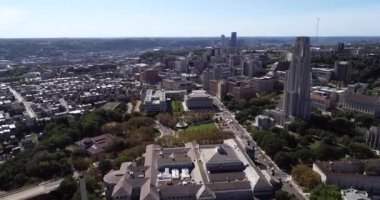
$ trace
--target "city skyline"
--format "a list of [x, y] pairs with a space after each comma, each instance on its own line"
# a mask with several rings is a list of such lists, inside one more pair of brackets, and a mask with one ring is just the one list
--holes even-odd
[[93, 1], [85, 0], [79, 1], [69, 0], [64, 2], [41, 0], [12, 0], [5, 0], [0, 3], [0, 38], [37, 38], [72, 37], [208, 37], [223, 34], [229, 36], [231, 32], [236, 31], [239, 36], [295, 36], [300, 35], [315, 36], [317, 19], [320, 18], [319, 36], [380, 36], [380, 28], [374, 26], [380, 19], [380, 15], [377, 11], [380, 7], [380, 2], [373, 0], [358, 1], [350, 0], [339, 0], [333, 1], [318, 0], [305, 2], [300, 0], [269, 1], [243, 0], [236, 2], [224, 0], [211, 0], [206, 2], [198, 0], [190, 1], [160, 0], [146, 0], [143, 4], [139, 1], [123, 1], [119, 0], [105, 1]]

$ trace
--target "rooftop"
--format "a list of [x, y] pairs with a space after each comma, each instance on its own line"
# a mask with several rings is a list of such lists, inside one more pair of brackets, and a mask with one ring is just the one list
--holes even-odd
[[[237, 195], [251, 193], [252, 199], [254, 191], [258, 188], [262, 191], [271, 191], [272, 188], [268, 182], [260, 178], [261, 176], [256, 174], [261, 172], [252, 168], [256, 166], [246, 166], [240, 159], [241, 155], [238, 156], [236, 152], [241, 150], [233, 140], [227, 143], [216, 145], [200, 145], [193, 143], [187, 143], [185, 147], [175, 148], [162, 148], [157, 145], [148, 145], [145, 154], [145, 164], [146, 168], [145, 177], [150, 179], [142, 185], [140, 199], [157, 199], [164, 197], [177, 197], [179, 196], [194, 199], [200, 199], [201, 197], [215, 199], [220, 195], [226, 192], [233, 192]], [[216, 172], [207, 168], [206, 164], [213, 164], [216, 166], [223, 166], [221, 171]], [[245, 159], [244, 162], [249, 162]]]
[[341, 193], [344, 200], [370, 200], [370, 198], [368, 198], [368, 193], [364, 191], [360, 191], [353, 189], [345, 189], [347, 190], [342, 190]]

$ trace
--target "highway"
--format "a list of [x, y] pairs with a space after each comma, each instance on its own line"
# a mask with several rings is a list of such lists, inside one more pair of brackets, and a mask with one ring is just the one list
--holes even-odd
[[255, 150], [255, 160], [265, 166], [267, 171], [273, 172], [273, 176], [274, 178], [282, 181], [283, 185], [283, 190], [295, 195], [297, 199], [303, 200], [308, 199], [303, 193], [299, 186], [291, 180], [290, 175], [280, 169], [276, 164], [257, 144], [252, 138], [249, 132], [241, 125], [239, 123], [235, 118], [233, 113], [232, 113], [224, 106], [220, 100], [213, 96], [214, 104], [222, 111], [215, 116], [222, 119], [227, 129], [234, 133], [235, 137], [244, 148], [253, 149]]
[[24, 200], [29, 199], [45, 194], [47, 194], [58, 189], [59, 186], [63, 179], [57, 179], [59, 180], [54, 180], [43, 182], [37, 185], [31, 186], [29, 186], [11, 191], [1, 194], [0, 197], [1, 200]]

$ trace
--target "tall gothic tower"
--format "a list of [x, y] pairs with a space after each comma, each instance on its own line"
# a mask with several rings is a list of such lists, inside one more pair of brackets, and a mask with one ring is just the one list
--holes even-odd
[[284, 113], [287, 117], [294, 117], [303, 119], [308, 120], [310, 116], [311, 107], [310, 96], [311, 78], [310, 49], [310, 37], [297, 37], [290, 67], [286, 74], [285, 80], [284, 97], [283, 107]]

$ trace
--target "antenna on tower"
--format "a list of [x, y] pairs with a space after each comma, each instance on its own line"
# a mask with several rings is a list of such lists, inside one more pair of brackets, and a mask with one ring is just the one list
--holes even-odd
[[321, 18], [317, 17], [316, 32], [316, 46], [319, 46], [319, 25], [320, 19]]

